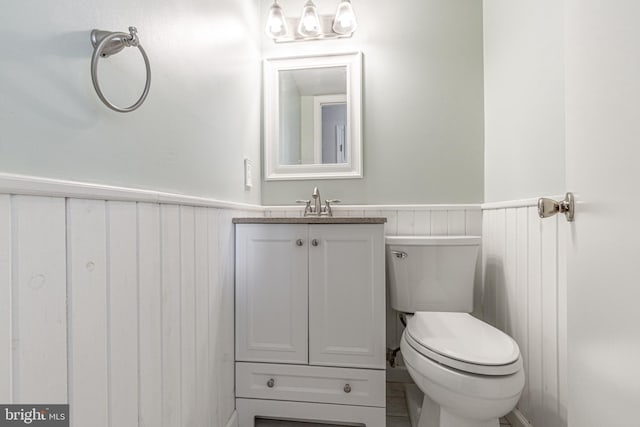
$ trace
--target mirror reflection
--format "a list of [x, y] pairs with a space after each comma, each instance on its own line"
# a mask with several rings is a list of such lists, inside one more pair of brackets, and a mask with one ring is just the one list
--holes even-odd
[[358, 52], [342, 54], [330, 54], [314, 56], [264, 59], [264, 180], [328, 179], [362, 178], [362, 55]]
[[348, 163], [348, 139], [347, 66], [335, 66], [331, 67], [278, 70], [279, 92], [280, 157], [279, 162], [283, 165], [341, 164]]

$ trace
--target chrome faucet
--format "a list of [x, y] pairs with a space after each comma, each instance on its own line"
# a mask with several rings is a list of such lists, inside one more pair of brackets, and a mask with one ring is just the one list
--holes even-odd
[[326, 206], [322, 207], [322, 202], [319, 189], [315, 187], [312, 193], [313, 203], [314, 201], [313, 207], [311, 204], [311, 200], [296, 200], [296, 203], [305, 203], [304, 216], [318, 216], [316, 217], [325, 216], [332, 217], [333, 215], [331, 207], [331, 203], [340, 203], [340, 200], [335, 199], [333, 200], [325, 200], [325, 205]]
[[321, 214], [321, 198], [320, 193], [318, 187], [314, 187], [313, 191], [312, 196], [314, 200], [314, 209], [317, 214]]

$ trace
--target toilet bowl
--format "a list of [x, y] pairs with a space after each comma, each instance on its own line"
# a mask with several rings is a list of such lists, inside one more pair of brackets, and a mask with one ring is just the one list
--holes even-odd
[[517, 344], [507, 335], [466, 313], [445, 313], [419, 312], [409, 319], [401, 340], [401, 351], [409, 373], [416, 384], [425, 395], [418, 427], [498, 427], [498, 419], [512, 410], [518, 401], [524, 385], [522, 363]]
[[416, 427], [499, 427], [499, 417], [508, 413], [516, 406], [524, 386], [522, 360], [517, 343], [503, 332], [469, 314], [473, 305], [473, 283], [480, 238], [472, 236], [431, 237], [427, 236], [387, 236], [387, 264], [391, 307], [407, 315], [407, 325], [402, 335], [400, 349], [409, 374], [424, 395], [421, 409]]

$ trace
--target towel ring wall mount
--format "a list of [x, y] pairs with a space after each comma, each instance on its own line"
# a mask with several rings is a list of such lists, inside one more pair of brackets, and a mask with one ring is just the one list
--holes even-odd
[[[130, 112], [136, 110], [145, 100], [149, 92], [151, 80], [151, 72], [149, 60], [145, 51], [139, 42], [136, 27], [129, 27], [129, 34], [122, 32], [112, 32], [94, 29], [91, 33], [91, 40], [94, 50], [91, 61], [91, 72], [92, 82], [99, 98], [106, 106], [115, 111], [120, 112]], [[146, 83], [142, 94], [138, 100], [130, 106], [125, 108], [119, 107], [110, 102], [103, 93], [100, 87], [98, 79], [98, 64], [100, 58], [106, 58], [121, 51], [126, 47], [137, 47], [144, 59], [146, 71]]]

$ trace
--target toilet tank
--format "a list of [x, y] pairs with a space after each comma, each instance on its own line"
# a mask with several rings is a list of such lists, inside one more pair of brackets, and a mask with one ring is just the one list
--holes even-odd
[[477, 236], [387, 236], [386, 243], [387, 279], [390, 292], [391, 307], [398, 311], [409, 313], [425, 311], [471, 312], [473, 308], [473, 292], [475, 271], [481, 239]]

